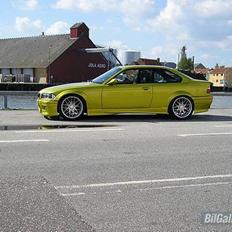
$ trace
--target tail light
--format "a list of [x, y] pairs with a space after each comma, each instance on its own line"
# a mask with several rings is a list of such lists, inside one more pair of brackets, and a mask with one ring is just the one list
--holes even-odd
[[210, 94], [211, 92], [211, 90], [210, 85], [207, 89], [207, 94]]

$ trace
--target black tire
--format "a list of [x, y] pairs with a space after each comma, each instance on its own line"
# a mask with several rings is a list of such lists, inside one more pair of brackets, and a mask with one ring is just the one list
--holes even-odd
[[179, 120], [183, 120], [187, 119], [191, 117], [194, 110], [194, 106], [193, 101], [190, 97], [184, 96], [179, 96], [172, 100], [169, 106], [169, 115], [174, 118]]
[[75, 120], [79, 119], [83, 116], [85, 109], [85, 103], [82, 98], [76, 95], [66, 95], [68, 96], [64, 96], [60, 101], [58, 106], [58, 110], [60, 114], [61, 117], [66, 120]]

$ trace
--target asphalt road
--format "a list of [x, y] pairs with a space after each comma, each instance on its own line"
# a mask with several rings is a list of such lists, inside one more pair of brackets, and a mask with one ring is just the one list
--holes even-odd
[[204, 224], [204, 215], [209, 212], [222, 213], [232, 213], [232, 169], [232, 109], [213, 109], [206, 113], [195, 116], [191, 119], [186, 121], [180, 121], [172, 120], [165, 116], [141, 115], [130, 115], [102, 117], [90, 117], [78, 122], [72, 122], [48, 121], [40, 116], [36, 111], [1, 111], [0, 118], [0, 172], [1, 178], [20, 176], [42, 176], [48, 180], [85, 221], [98, 231], [121, 231], [130, 232], [140, 231], [232, 231], [232, 224]]

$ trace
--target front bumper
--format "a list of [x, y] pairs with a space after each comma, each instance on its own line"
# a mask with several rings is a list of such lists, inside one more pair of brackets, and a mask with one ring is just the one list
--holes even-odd
[[57, 106], [58, 102], [54, 100], [42, 99], [38, 99], [37, 101], [38, 109], [41, 114], [45, 116], [57, 116], [59, 115], [58, 111], [58, 107]]

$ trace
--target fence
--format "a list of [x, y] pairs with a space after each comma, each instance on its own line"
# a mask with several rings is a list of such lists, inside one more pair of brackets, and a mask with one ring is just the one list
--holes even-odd
[[8, 109], [8, 97], [11, 96], [30, 96], [34, 97], [37, 96], [38, 92], [39, 91], [0, 91], [0, 96], [4, 97], [3, 98], [3, 109]]

